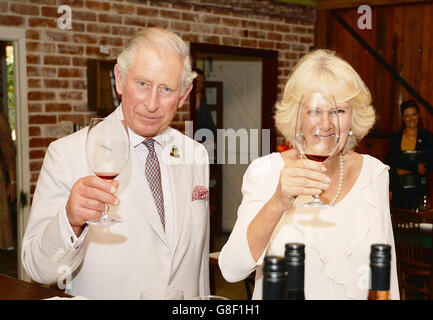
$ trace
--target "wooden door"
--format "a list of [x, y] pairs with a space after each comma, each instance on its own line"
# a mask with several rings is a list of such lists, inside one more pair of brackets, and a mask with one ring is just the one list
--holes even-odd
[[[230, 232], [232, 229], [237, 218], [237, 210], [242, 200], [241, 187], [244, 173], [251, 161], [251, 154], [254, 154], [256, 150], [250, 149], [251, 129], [258, 130], [259, 136], [257, 150], [260, 157], [261, 147], [262, 109], [261, 100], [262, 102], [262, 61], [237, 61], [213, 60], [213, 74], [208, 79], [223, 81], [223, 127], [227, 135], [231, 129], [233, 134], [242, 133], [247, 133], [246, 147], [244, 140], [236, 138], [236, 147], [231, 149], [229, 139], [225, 139], [225, 151], [224, 162], [222, 172], [222, 201], [223, 217], [222, 226], [224, 231]], [[235, 163], [230, 163], [230, 159], [235, 159]], [[221, 148], [220, 141], [218, 141], [218, 148]]]
[[[358, 29], [357, 23], [360, 16], [355, 6], [348, 8], [334, 9], [336, 13], [372, 47], [393, 69], [431, 105], [433, 104], [433, 92], [430, 85], [430, 75], [433, 70], [433, 43], [431, 33], [433, 26], [433, 2], [372, 6], [372, 29]], [[397, 82], [383, 66], [379, 64], [357, 40], [333, 17], [328, 9], [318, 10], [316, 30], [316, 48], [326, 48], [334, 50], [342, 57], [349, 62], [360, 75], [372, 93], [374, 106], [378, 116], [373, 134], [386, 135], [401, 128], [401, 120], [399, 108], [401, 101], [409, 99], [414, 99], [408, 91]], [[421, 118], [424, 127], [433, 133], [433, 115], [419, 104], [421, 109]]]
[[[325, 48], [334, 50], [342, 57], [349, 62], [360, 75], [371, 92], [377, 116], [376, 124], [369, 139], [364, 139], [360, 144], [357, 150], [367, 153], [377, 150], [377, 155], [383, 162], [388, 146], [387, 139], [392, 132], [400, 130], [402, 126], [400, 111], [399, 107], [402, 101], [415, 98], [380, 64], [373, 57], [336, 19], [329, 10], [334, 10], [367, 44], [379, 54], [381, 58], [399, 74], [424, 100], [433, 106], [433, 91], [431, 87], [431, 74], [433, 70], [433, 39], [432, 35], [433, 25], [433, 1], [415, 1], [390, 0], [369, 1], [372, 15], [372, 28], [360, 30], [357, 25], [358, 19], [361, 15], [357, 11], [359, 5], [358, 1], [321, 0], [317, 11], [316, 34], [316, 48]], [[420, 109], [421, 127], [433, 133], [433, 113], [418, 102]], [[433, 174], [430, 174], [430, 196], [433, 200]]]

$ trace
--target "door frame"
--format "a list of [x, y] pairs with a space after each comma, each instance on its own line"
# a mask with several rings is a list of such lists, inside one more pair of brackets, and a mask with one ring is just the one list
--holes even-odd
[[[14, 77], [16, 105], [16, 125], [17, 147], [16, 160], [17, 182], [17, 258], [18, 278], [23, 280], [30, 281], [30, 278], [25, 271], [21, 261], [21, 257], [22, 241], [30, 212], [30, 176], [29, 153], [28, 113], [27, 88], [27, 77], [26, 40], [25, 29], [19, 28], [0, 26], [0, 40], [8, 41], [13, 43], [14, 53]], [[24, 204], [20, 201], [23, 196], [27, 198]]]
[[[278, 51], [239, 47], [200, 43], [191, 42], [190, 45], [190, 52], [193, 66], [195, 66], [198, 53], [215, 53], [239, 56], [244, 56], [260, 58], [262, 61], [262, 129], [270, 129], [270, 150], [276, 150], [276, 140], [277, 134], [273, 117], [274, 111], [274, 106], [277, 100], [278, 88]], [[195, 94], [193, 89], [190, 96], [190, 118], [193, 122], [195, 119]]]
[[[262, 78], [261, 125], [262, 129], [270, 129], [270, 150], [276, 150], [276, 141], [277, 133], [274, 122], [273, 116], [274, 110], [274, 106], [277, 100], [278, 90], [278, 51], [229, 46], [193, 42], [188, 45], [190, 45], [190, 53], [192, 61], [192, 65], [196, 66], [197, 57], [199, 53], [210, 53], [259, 58], [262, 62]], [[222, 231], [222, 210], [214, 219], [211, 223], [211, 236], [210, 248], [213, 252], [214, 242], [214, 237]], [[195, 124], [195, 119], [196, 101], [195, 90], [191, 90], [189, 103], [190, 119]], [[219, 184], [218, 197], [222, 197], [222, 183]], [[191, 132], [194, 134], [194, 127]], [[216, 230], [216, 227], [221, 228]]]

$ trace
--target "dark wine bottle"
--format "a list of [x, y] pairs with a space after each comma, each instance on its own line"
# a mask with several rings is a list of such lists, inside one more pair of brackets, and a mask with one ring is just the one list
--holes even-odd
[[263, 279], [263, 300], [284, 300], [285, 283], [284, 279], [285, 267], [285, 262], [283, 257], [272, 256], [268, 256], [264, 258]]
[[305, 300], [304, 287], [304, 277], [305, 245], [301, 243], [287, 243], [285, 246], [285, 267], [286, 289], [286, 294], [285, 299], [290, 300]]
[[384, 244], [372, 244], [371, 247], [370, 258], [371, 280], [371, 287], [368, 296], [368, 300], [390, 300], [390, 270], [391, 250], [391, 246]]

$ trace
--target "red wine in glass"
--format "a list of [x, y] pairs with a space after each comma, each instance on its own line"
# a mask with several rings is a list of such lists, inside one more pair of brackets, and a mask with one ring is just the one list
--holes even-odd
[[95, 175], [105, 180], [112, 180], [116, 178], [119, 174], [120, 173], [108, 172], [95, 172]]
[[329, 156], [327, 155], [320, 155], [308, 154], [304, 154], [308, 159], [318, 162], [322, 162], [326, 160]]

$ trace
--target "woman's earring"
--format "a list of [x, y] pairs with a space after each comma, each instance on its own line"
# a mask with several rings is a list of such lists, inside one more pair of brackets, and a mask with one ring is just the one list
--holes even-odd
[[348, 134], [349, 136], [353, 136], [353, 131], [351, 129]]

